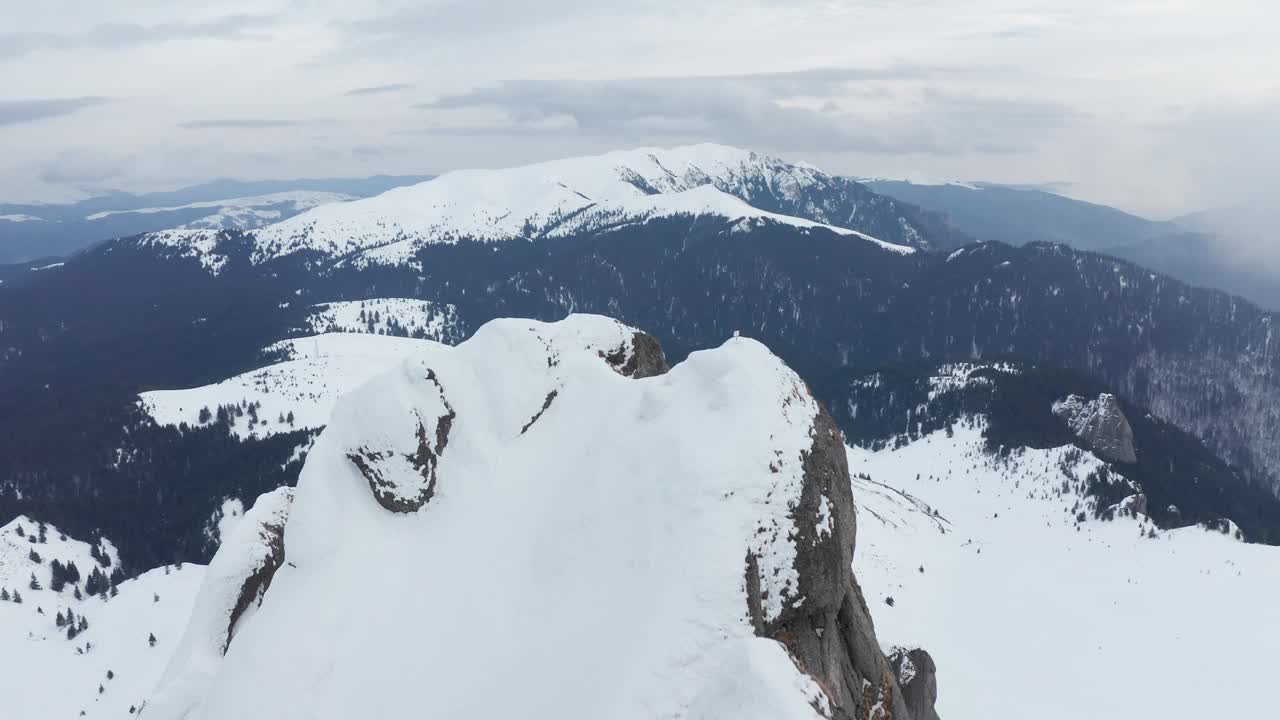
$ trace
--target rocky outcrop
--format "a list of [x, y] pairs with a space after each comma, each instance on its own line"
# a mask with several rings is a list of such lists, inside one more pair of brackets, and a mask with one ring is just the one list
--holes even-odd
[[653, 335], [637, 330], [631, 338], [630, 345], [625, 344], [603, 357], [619, 374], [636, 379], [640, 379], [664, 374], [670, 370], [660, 343]]
[[1071, 395], [1055, 403], [1052, 408], [1055, 415], [1064, 421], [1073, 432], [1101, 458], [1117, 462], [1132, 463], [1137, 461], [1134, 443], [1134, 433], [1115, 395], [1103, 393], [1092, 401], [1077, 395]]
[[286, 564], [284, 534], [294, 497], [294, 489], [285, 487], [260, 496], [225, 538], [205, 572], [201, 586], [194, 600], [187, 629], [179, 640], [158, 686], [140, 711], [142, 717], [167, 720], [187, 717], [195, 698], [200, 697], [224, 660], [232, 643], [267, 596], [268, 590]]
[[452, 426], [457, 414], [445, 396], [444, 389], [434, 370], [428, 369], [426, 376], [438, 394], [439, 412], [433, 423], [434, 431], [430, 433], [420, 414], [415, 411], [417, 417], [413, 453], [402, 453], [393, 448], [376, 448], [365, 445], [349, 452], [345, 455], [367, 482], [374, 497], [380, 505], [391, 512], [406, 513], [419, 511], [434, 495], [437, 481], [437, 466], [448, 443]]
[[843, 439], [830, 414], [820, 406], [811, 431], [812, 446], [803, 456], [803, 485], [800, 502], [794, 509], [797, 554], [794, 566], [799, 576], [799, 593], [773, 621], [764, 618], [757, 557], [747, 554], [747, 607], [758, 635], [773, 638], [784, 644], [801, 670], [813, 678], [825, 692], [830, 702], [833, 720], [905, 720], [913, 717], [896, 677], [879, 644], [865, 599], [851, 568], [855, 544], [856, 514]]
[[938, 695], [935, 664], [929, 653], [922, 649], [895, 648], [890, 657], [890, 663], [903, 694], [909, 711], [913, 720], [940, 720], [935, 708]]
[[222, 649], [224, 655], [234, 635], [237, 623], [251, 605], [260, 603], [268, 590], [276, 573], [285, 561], [284, 534], [287, 511], [268, 515], [256, 528], [260, 551], [254, 563], [250, 565], [229, 615], [225, 639]]

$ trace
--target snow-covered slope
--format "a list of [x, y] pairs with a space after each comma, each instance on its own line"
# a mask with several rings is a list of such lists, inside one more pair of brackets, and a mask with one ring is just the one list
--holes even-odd
[[308, 191], [288, 191], [255, 196], [231, 198], [223, 200], [197, 202], [174, 206], [102, 211], [88, 215], [85, 219], [90, 221], [101, 220], [115, 216], [131, 214], [147, 215], [199, 210], [207, 213], [178, 227], [186, 228], [231, 229], [251, 229], [286, 218], [317, 206], [354, 200], [356, 196], [330, 192]]
[[[74, 597], [93, 567], [106, 571], [119, 565], [112, 545], [104, 540], [99, 543], [113, 565], [105, 569], [93, 556], [90, 544], [63, 536], [55, 526], [45, 525], [45, 542], [39, 542], [40, 523], [21, 516], [0, 529], [0, 584], [10, 596], [17, 589], [22, 602], [0, 601], [0, 644], [6, 661], [0, 675], [0, 716], [18, 718], [129, 718], [131, 708], [138, 709], [157, 682], [173, 646], [190, 616], [191, 602], [204, 570], [194, 565], [153, 570], [133, 580], [122, 581], [106, 599], [96, 596]], [[69, 583], [58, 593], [50, 588], [50, 565], [55, 559], [64, 564], [74, 563], [81, 572], [81, 583]], [[57, 620], [70, 611], [79, 629], [82, 617], [86, 626], [71, 639]], [[31, 589], [30, 577], [34, 572], [41, 589]], [[29, 557], [33, 550], [41, 556], [38, 564]]]
[[335, 302], [318, 305], [308, 320], [311, 331], [318, 333], [344, 332], [349, 333], [365, 333], [427, 339], [452, 344], [461, 340], [462, 330], [456, 308], [452, 305], [408, 298], [377, 298], [367, 300]]
[[506, 718], [739, 718], [906, 717], [901, 694], [876, 641], [849, 568], [853, 513], [839, 435], [798, 377], [758, 343], [741, 338], [696, 354], [669, 371], [653, 339], [605, 317], [572, 316], [558, 324], [494, 320], [458, 347], [435, 345], [342, 398], [304, 467], [283, 534], [283, 557], [258, 608], [238, 621], [226, 657], [196, 662], [197, 672], [176, 669], [143, 713], [146, 718]]
[[353, 204], [320, 208], [262, 230], [257, 236], [259, 258], [275, 257], [311, 248], [338, 255], [381, 248], [374, 258], [383, 264], [406, 258], [419, 243], [454, 242], [463, 238], [494, 241], [567, 235], [580, 230], [679, 214], [719, 216], [728, 219], [768, 220], [805, 227], [818, 225], [815, 221], [768, 212], [745, 202], [752, 183], [765, 182], [783, 194], [794, 193], [820, 175], [819, 171], [787, 164], [749, 152], [723, 146], [703, 145], [663, 150], [652, 148], [567, 159], [502, 170], [454, 171], [422, 184], [401, 188]]
[[1228, 534], [1195, 526], [1163, 532], [1142, 514], [1121, 509], [1139, 507], [1136, 498], [1121, 503], [1114, 521], [1095, 520], [1081, 482], [1106, 463], [1071, 446], [1019, 452], [1003, 459], [987, 452], [980, 418], [893, 449], [848, 451], [859, 515], [857, 573], [876, 594], [869, 598], [883, 643], [926, 646], [942, 668], [938, 709], [943, 718], [1041, 718], [1045, 720], [1160, 718], [1166, 720], [1217, 717], [1267, 718], [1256, 689], [1270, 686], [1274, 658], [1280, 655], [1280, 624], [1273, 622], [1280, 548], [1241, 543]]
[[[243, 438], [262, 438], [276, 433], [323, 427], [327, 423], [334, 404], [339, 396], [414, 354], [436, 345], [433, 341], [377, 334], [336, 332], [282, 341], [271, 346], [267, 352], [288, 358], [283, 361], [209, 385], [190, 389], [153, 391], [140, 394], [140, 405], [158, 424], [198, 426], [226, 420], [232, 432]], [[342, 306], [333, 317], [347, 318], [352, 307]], [[324, 318], [324, 312], [320, 310], [316, 318]]]
[[[307, 251], [360, 266], [404, 264], [422, 246], [466, 239], [493, 242], [563, 237], [675, 216], [709, 217], [733, 223], [740, 232], [769, 222], [808, 230], [822, 228], [904, 254], [928, 244], [914, 207], [900, 206], [846, 179], [828, 175], [816, 169], [735, 148], [708, 144], [665, 149], [647, 148], [553, 161], [508, 169], [455, 171], [416, 185], [396, 188], [372, 198], [321, 206], [253, 232], [252, 261], [259, 262]], [[216, 273], [225, 262], [220, 236], [214, 231], [156, 233], [139, 241], [144, 245], [172, 247], [178, 256], [196, 257]], [[892, 230], [895, 242], [880, 242], [860, 229]]]

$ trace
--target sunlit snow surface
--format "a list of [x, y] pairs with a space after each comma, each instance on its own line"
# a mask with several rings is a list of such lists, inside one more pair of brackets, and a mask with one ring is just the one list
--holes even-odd
[[[1155, 718], [1178, 720], [1220, 716], [1259, 719], [1273, 716], [1258, 691], [1273, 684], [1280, 639], [1274, 606], [1280, 575], [1280, 548], [1243, 544], [1222, 533], [1191, 528], [1142, 536], [1151, 524], [1128, 516], [1109, 522], [1088, 520], [1076, 531], [1071, 497], [1054, 495], [1064, 478], [1057, 466], [1064, 449], [1028, 450], [1005, 463], [984, 453], [979, 429], [961, 427], [950, 440], [941, 431], [896, 451], [849, 450], [851, 474], [869, 473], [873, 482], [854, 478], [855, 499], [860, 505], [855, 569], [869, 598], [881, 643], [925, 647], [938, 662], [939, 714], [948, 720], [1033, 718], [1052, 720]], [[1098, 461], [1089, 456], [1079, 473]]]

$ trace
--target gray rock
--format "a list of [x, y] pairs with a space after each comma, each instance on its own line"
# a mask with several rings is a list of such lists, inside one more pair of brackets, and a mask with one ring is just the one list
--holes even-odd
[[284, 532], [284, 518], [280, 518], [279, 522], [264, 522], [259, 528], [259, 538], [268, 551], [261, 563], [245, 577], [234, 605], [231, 609], [222, 653], [225, 654], [235, 633], [236, 625], [243, 614], [255, 603], [261, 603], [277, 571], [285, 563]]
[[907, 706], [913, 720], [940, 720], [935, 708], [938, 693], [936, 675], [936, 666], [931, 656], [923, 649], [895, 648], [890, 657], [890, 663], [906, 701]]
[[437, 467], [441, 456], [447, 446], [453, 422], [456, 418], [456, 413], [446, 398], [443, 387], [433, 370], [428, 370], [427, 379], [434, 383], [446, 412], [435, 420], [434, 440], [421, 421], [417, 425], [415, 436], [418, 444], [415, 452], [403, 458], [423, 480], [412, 495], [388, 480], [382, 469], [383, 465], [400, 460], [393, 451], [364, 447], [348, 452], [346, 456], [366, 480], [375, 499], [387, 510], [398, 513], [418, 512], [434, 495], [437, 481]]
[[[799, 591], [774, 621], [765, 620], [757, 559], [748, 552], [746, 563], [747, 608], [758, 635], [778, 640], [787, 648], [801, 670], [812, 677], [822, 687], [831, 703], [833, 720], [910, 720], [909, 706], [878, 641], [865, 599], [851, 568], [856, 532], [856, 514], [842, 436], [825, 408], [820, 408], [811, 432], [813, 444], [803, 457], [803, 484], [800, 501], [794, 511], [797, 554], [795, 566], [799, 576]], [[829, 525], [821, 525], [823, 498], [830, 514]]]
[[665, 374], [670, 369], [659, 341], [647, 333], [638, 331], [632, 336], [630, 349], [625, 345], [604, 356], [607, 362], [622, 375], [636, 379], [640, 379]]
[[1092, 401], [1073, 394], [1053, 404], [1053, 412], [1071, 428], [1073, 432], [1101, 458], [1117, 462], [1132, 463], [1137, 461], [1134, 443], [1134, 433], [1115, 395], [1104, 392]]

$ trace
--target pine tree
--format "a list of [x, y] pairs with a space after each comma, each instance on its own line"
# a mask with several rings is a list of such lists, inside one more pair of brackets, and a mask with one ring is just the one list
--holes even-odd
[[292, 411], [288, 411], [285, 421], [291, 426], [293, 426], [295, 421], [294, 414]]
[[118, 590], [118, 586], [113, 585], [109, 594], [113, 598], [117, 596], [119, 592]]
[[74, 596], [76, 600], [83, 600], [83, 596], [81, 592], [80, 587], [77, 585], [74, 590]]
[[105, 690], [104, 686], [101, 683], [98, 688], [98, 692], [99, 694], [103, 694]]
[[72, 625], [68, 625], [66, 633], [66, 640], [73, 640], [76, 636], [77, 632], [76, 627]]
[[22, 525], [18, 525], [15, 530], [16, 534], [20, 537], [26, 537], [25, 531]]
[[86, 618], [82, 614], [79, 618], [78, 628], [78, 632], [82, 632], [88, 628], [88, 623]]
[[30, 577], [29, 589], [34, 590], [39, 590], [43, 588], [33, 572]]
[[152, 648], [156, 645], [157, 640], [156, 636], [152, 633], [150, 633], [148, 639], [149, 644]]
[[11, 598], [6, 588], [0, 588], [0, 601], [9, 601]]
[[66, 565], [66, 578], [68, 582], [75, 583], [79, 583], [81, 579], [81, 575], [73, 560]]
[[12, 595], [12, 601], [17, 604], [22, 604], [22, 598], [19, 591], [15, 589]]
[[114, 679], [114, 673], [112, 670], [108, 669], [106, 676], [107, 679], [110, 680]]
[[60, 628], [66, 626], [66, 621], [64, 615], [59, 611], [56, 616], [55, 620], [56, 626]]
[[28, 558], [33, 562], [37, 564], [41, 564], [43, 562], [42, 557], [33, 548], [29, 553]]
[[210, 420], [212, 416], [208, 406], [203, 406], [199, 412], [198, 420], [200, 424], [207, 424]]
[[66, 582], [66, 569], [59, 560], [55, 558], [50, 563], [51, 576], [50, 583], [50, 589], [56, 592], [60, 592], [64, 589]]
[[47, 528], [44, 522], [40, 522], [38, 525], [38, 542], [42, 544], [47, 544]]

